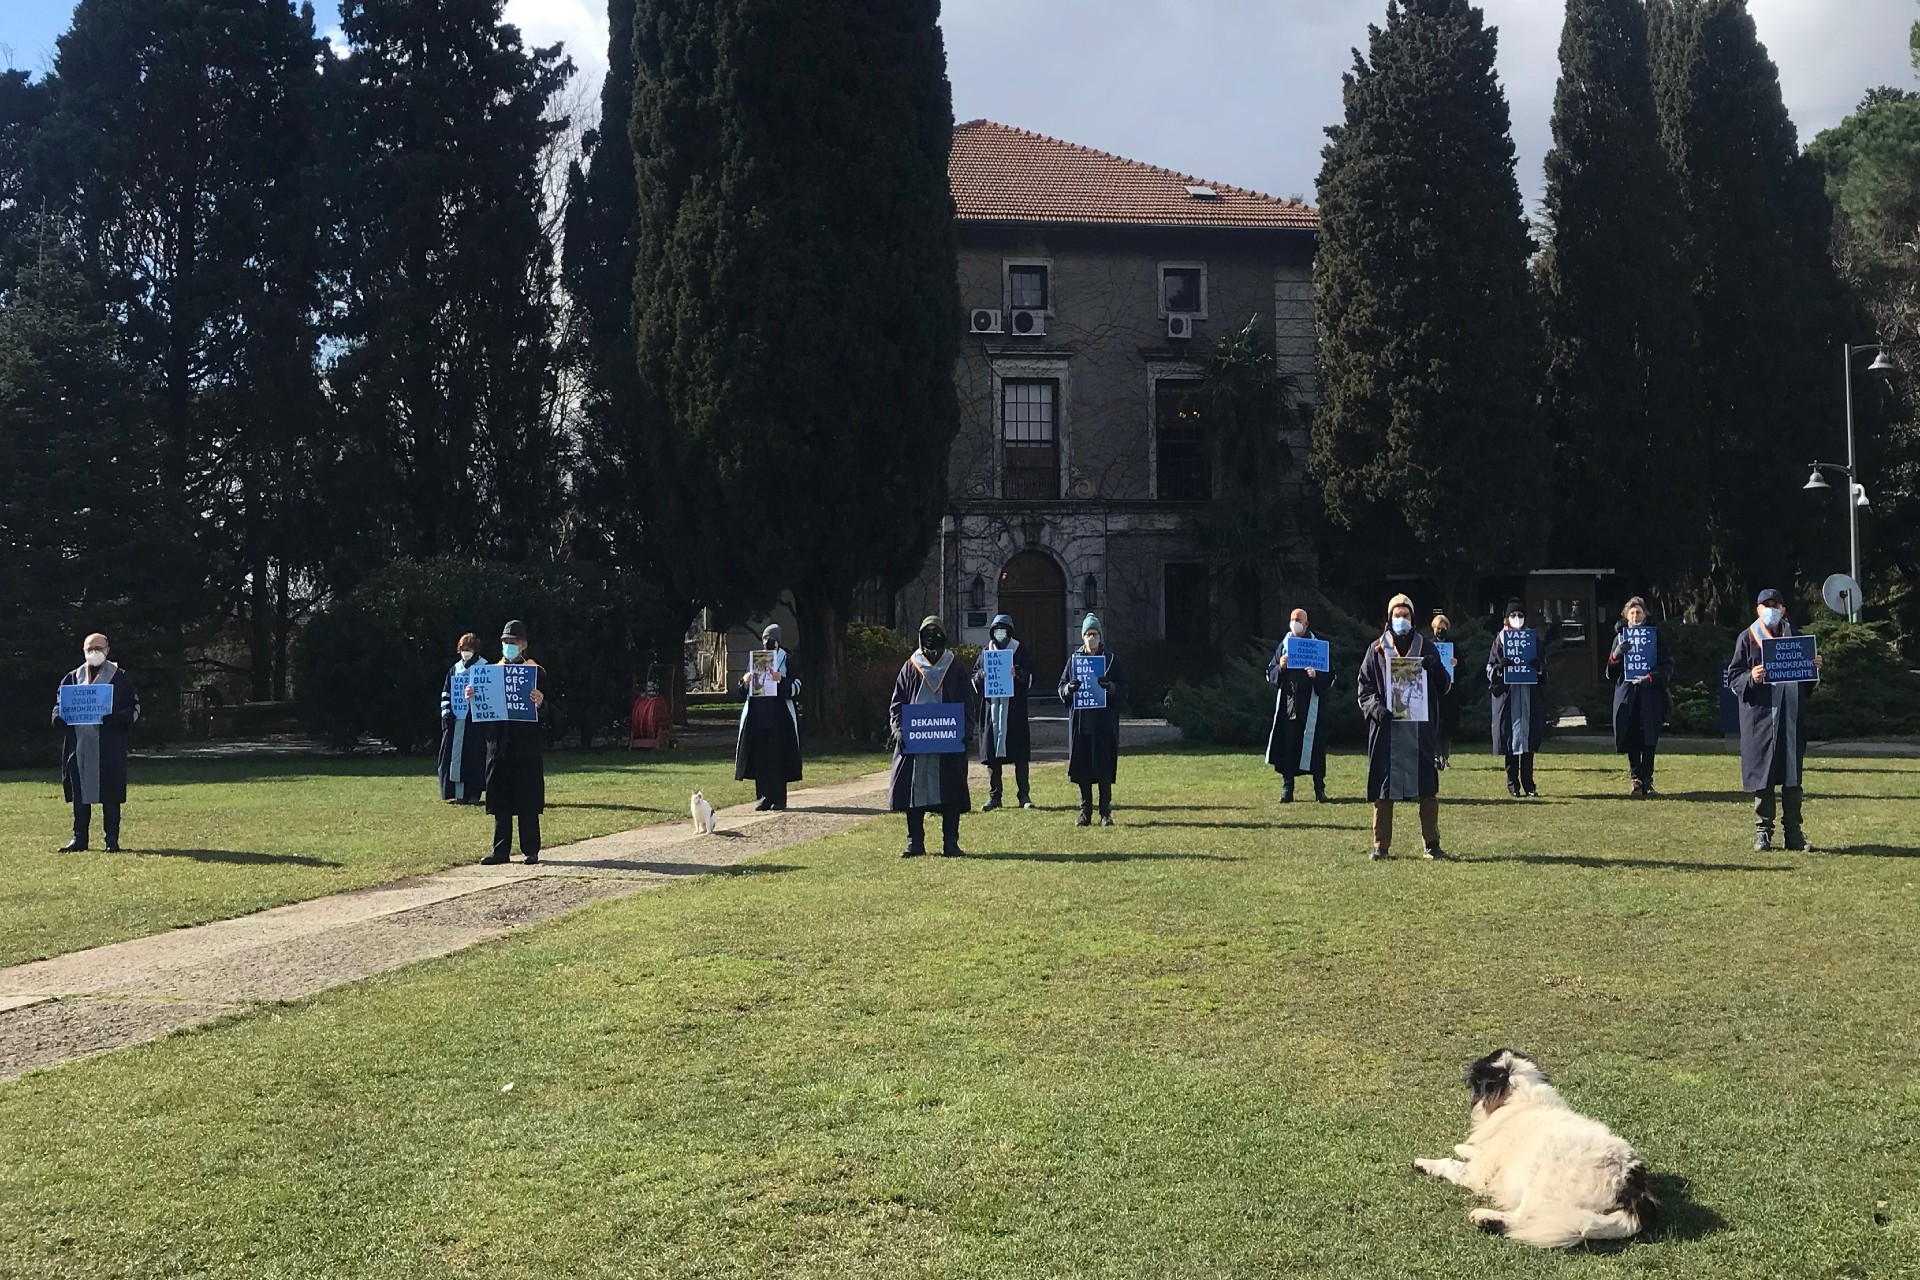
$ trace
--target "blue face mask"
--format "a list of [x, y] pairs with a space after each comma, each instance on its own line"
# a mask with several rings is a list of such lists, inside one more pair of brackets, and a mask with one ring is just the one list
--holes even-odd
[[1393, 634], [1403, 636], [1409, 634], [1412, 629], [1412, 622], [1409, 618], [1394, 617], [1390, 624]]
[[521, 655], [521, 646], [515, 643], [503, 642], [502, 649], [504, 658], [508, 660], [517, 660]]
[[1765, 607], [1762, 611], [1762, 622], [1770, 630], [1778, 627], [1784, 619], [1784, 609], [1776, 607]]

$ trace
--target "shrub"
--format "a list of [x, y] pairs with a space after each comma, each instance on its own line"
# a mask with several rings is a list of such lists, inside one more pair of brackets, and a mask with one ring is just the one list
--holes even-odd
[[869, 743], [884, 742], [890, 735], [890, 703], [900, 668], [912, 651], [913, 643], [890, 628], [870, 623], [853, 623], [848, 626], [843, 672], [843, 720], [848, 738]]
[[549, 738], [577, 731], [583, 744], [625, 722], [633, 681], [652, 660], [679, 660], [684, 625], [650, 589], [629, 587], [587, 565], [502, 565], [449, 558], [395, 561], [313, 616], [296, 653], [296, 690], [304, 723], [338, 749], [349, 749], [369, 735], [406, 753], [438, 742], [438, 695], [460, 634], [472, 630], [489, 660], [499, 658], [498, 629], [510, 618], [526, 622], [530, 654], [547, 669], [550, 692]]
[[1873, 626], [1837, 620], [1815, 622], [1809, 629], [1817, 636], [1822, 665], [1819, 693], [1808, 704], [1809, 737], [1828, 739], [1920, 733], [1920, 676], [1909, 670], [1892, 643]]

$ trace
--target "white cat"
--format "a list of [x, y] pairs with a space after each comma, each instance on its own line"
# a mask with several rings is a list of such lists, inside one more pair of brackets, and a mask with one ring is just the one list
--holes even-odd
[[695, 791], [691, 796], [690, 808], [693, 824], [697, 833], [708, 835], [712, 834], [717, 830], [716, 813], [714, 808], [705, 798], [703, 792]]

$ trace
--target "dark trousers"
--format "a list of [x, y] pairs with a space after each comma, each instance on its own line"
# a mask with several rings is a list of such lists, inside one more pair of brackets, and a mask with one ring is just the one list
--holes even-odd
[[1505, 756], [1507, 779], [1510, 784], [1518, 785], [1524, 790], [1534, 790], [1534, 752], [1517, 754], [1510, 753]]
[[[84, 847], [89, 843], [92, 806], [76, 801], [73, 805], [73, 841]], [[109, 847], [119, 843], [121, 806], [117, 803], [104, 803], [100, 806], [102, 810], [104, 840]]]
[[[1015, 761], [1012, 766], [1014, 771], [1018, 802], [1024, 804], [1030, 800], [1029, 763], [1024, 761]], [[1003, 765], [996, 763], [989, 765], [989, 788], [991, 801], [999, 802], [1003, 796]]]
[[[955, 851], [959, 846], [960, 812], [958, 808], [946, 807], [934, 811], [940, 813], [944, 850]], [[929, 810], [924, 808], [909, 808], [906, 812], [909, 846], [914, 851], [925, 851], [925, 817]]]
[[[1095, 784], [1082, 782], [1079, 786], [1080, 796], [1080, 812], [1082, 816], [1091, 816], [1093, 809], [1093, 796]], [[1098, 786], [1099, 813], [1103, 816], [1111, 815], [1111, 784], [1102, 781]]]
[[1301, 776], [1307, 776], [1311, 778], [1314, 790], [1316, 795], [1324, 794], [1325, 788], [1324, 770], [1307, 774], [1283, 774], [1283, 795], [1290, 797], [1294, 794], [1296, 779]]
[[755, 779], [755, 799], [769, 802], [772, 807], [785, 809], [787, 803], [787, 795], [788, 785], [784, 780], [778, 781]]
[[[529, 857], [538, 855], [541, 847], [540, 815], [536, 813], [523, 813], [518, 816], [521, 852]], [[513, 814], [495, 814], [494, 821], [493, 855], [504, 858], [511, 854], [513, 843]]]
[[[1802, 829], [1802, 811], [1803, 787], [1784, 785], [1778, 788], [1783, 825], [1789, 837], [1799, 834]], [[1753, 793], [1756, 831], [1770, 835], [1774, 829], [1776, 807], [1774, 787], [1770, 787]]]
[[1630, 744], [1627, 751], [1631, 778], [1647, 789], [1652, 789], [1656, 751], [1656, 747]]

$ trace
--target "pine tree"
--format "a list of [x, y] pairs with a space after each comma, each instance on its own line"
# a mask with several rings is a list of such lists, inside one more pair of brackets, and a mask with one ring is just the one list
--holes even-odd
[[1468, 0], [1390, 0], [1385, 28], [1371, 27], [1369, 49], [1345, 78], [1345, 122], [1329, 129], [1319, 184], [1322, 223], [1315, 272], [1323, 393], [1313, 427], [1313, 465], [1333, 520], [1389, 542], [1412, 538], [1403, 559], [1433, 569], [1456, 597], [1473, 576], [1522, 568], [1536, 557], [1547, 526], [1548, 459], [1538, 406], [1542, 344], [1528, 265], [1532, 247], [1517, 186], [1507, 104], [1495, 74], [1496, 33]]
[[1802, 155], [1771, 64], [1744, 0], [1657, 0], [1654, 17], [1656, 89], [1666, 147], [1679, 179], [1687, 228], [1684, 256], [1699, 327], [1690, 407], [1706, 450], [1709, 482], [1700, 494], [1711, 540], [1708, 561], [1697, 568], [1686, 602], [1695, 614], [1744, 615], [1753, 584], [1824, 575], [1827, 562], [1809, 558], [1809, 544], [1828, 546], [1817, 521], [1793, 507], [1812, 438], [1838, 442], [1842, 411], [1838, 353], [1849, 308], [1829, 255], [1832, 221], [1817, 162]]
[[1560, 564], [1614, 564], [1642, 589], [1706, 562], [1705, 514], [1687, 500], [1707, 479], [1687, 400], [1694, 359], [1690, 298], [1682, 268], [1679, 194], [1661, 142], [1649, 65], [1647, 8], [1643, 0], [1569, 0], [1561, 46], [1561, 74], [1553, 118], [1554, 147], [1546, 159], [1545, 213], [1550, 238], [1539, 264], [1547, 349], [1546, 403], [1555, 470], [1553, 554]]
[[340, 303], [335, 339], [344, 347], [330, 380], [345, 419], [336, 496], [356, 517], [358, 543], [332, 575], [338, 585], [391, 555], [473, 555], [512, 561], [551, 551], [563, 505], [567, 444], [549, 408], [554, 381], [554, 250], [542, 221], [541, 154], [565, 127], [548, 108], [573, 71], [558, 46], [527, 50], [517, 28], [502, 21], [503, 0], [344, 0], [340, 18], [349, 53], [330, 69], [339, 243], [335, 267]]
[[816, 724], [837, 728], [846, 615], [856, 586], [875, 577], [898, 584], [923, 564], [945, 504], [947, 455], [959, 421], [952, 379], [961, 313], [947, 165], [953, 119], [935, 0], [644, 0], [636, 6], [633, 140], [639, 200], [634, 322], [652, 515], [690, 598], [724, 607], [761, 608], [787, 588], [795, 601]]
[[32, 143], [52, 102], [45, 80], [33, 81], [24, 70], [0, 70], [0, 287], [9, 278], [25, 233], [36, 213], [37, 203], [28, 189], [28, 162]]

